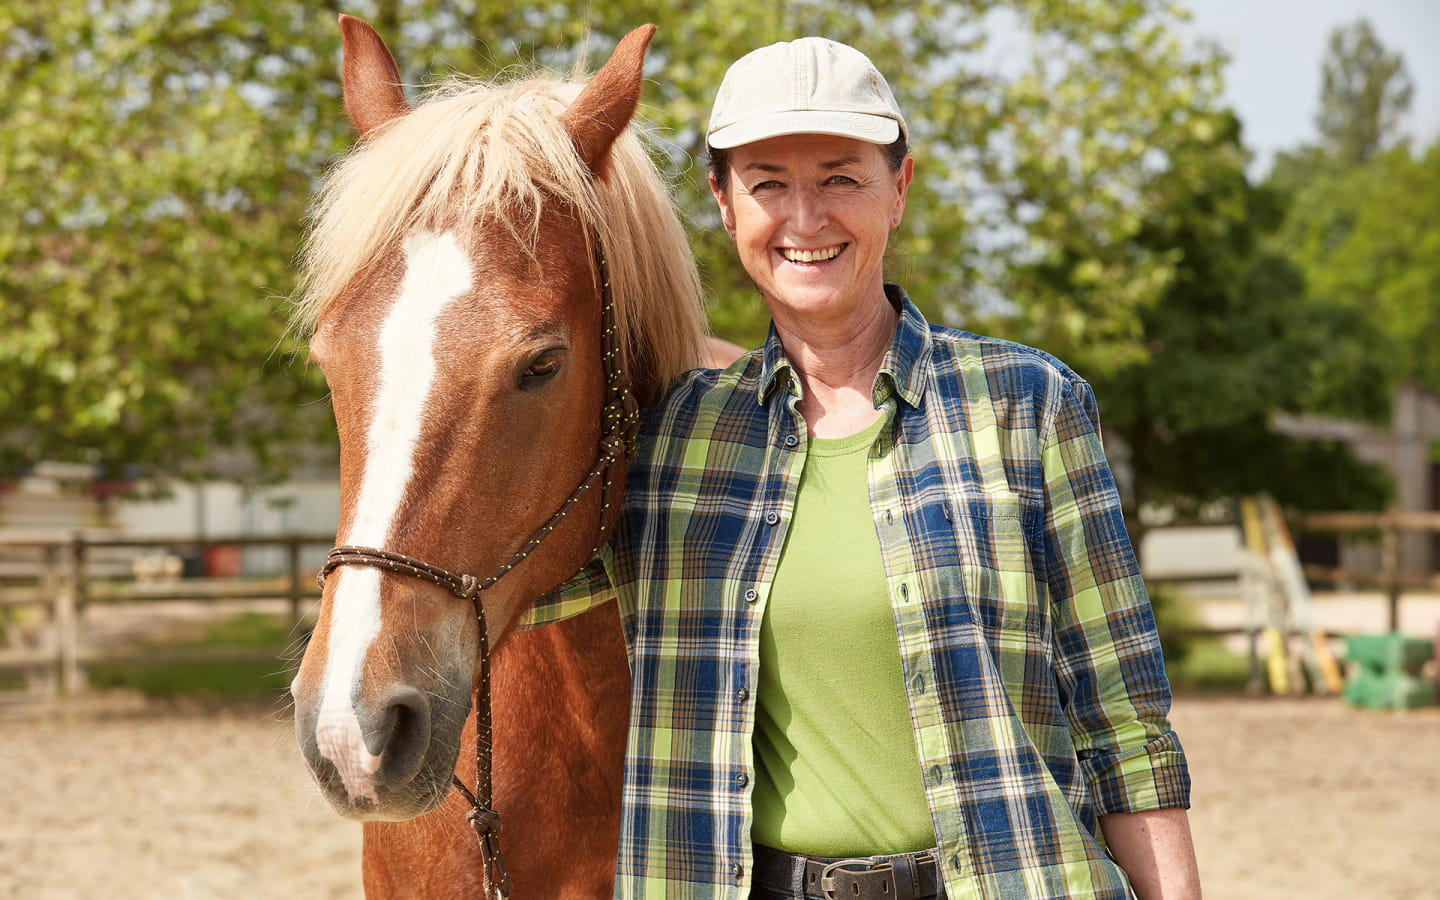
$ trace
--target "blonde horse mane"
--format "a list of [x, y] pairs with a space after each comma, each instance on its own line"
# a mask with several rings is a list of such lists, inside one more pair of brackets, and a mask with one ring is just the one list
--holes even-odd
[[706, 322], [694, 259], [664, 181], [632, 124], [614, 143], [604, 176], [597, 179], [580, 159], [558, 117], [583, 87], [545, 75], [493, 85], [456, 77], [432, 88], [417, 107], [358, 144], [322, 182], [311, 212], [311, 228], [301, 254], [301, 288], [292, 321], [302, 333], [312, 330], [323, 311], [358, 274], [398, 248], [405, 235], [415, 230], [506, 229], [522, 251], [534, 255], [542, 207], [548, 202], [563, 201], [590, 227], [596, 229], [604, 247], [615, 304], [617, 328], [629, 367], [658, 388], [702, 361]]

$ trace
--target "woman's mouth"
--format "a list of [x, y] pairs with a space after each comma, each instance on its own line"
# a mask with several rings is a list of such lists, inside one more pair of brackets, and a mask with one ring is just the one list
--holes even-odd
[[788, 247], [778, 248], [778, 252], [788, 261], [794, 263], [810, 264], [824, 262], [832, 259], [840, 254], [847, 244], [840, 244], [828, 247], [815, 249], [803, 249]]

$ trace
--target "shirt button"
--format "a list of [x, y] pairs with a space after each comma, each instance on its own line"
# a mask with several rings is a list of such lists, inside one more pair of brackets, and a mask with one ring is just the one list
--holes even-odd
[[943, 773], [941, 767], [937, 765], [931, 768], [930, 773], [931, 782], [932, 786], [939, 785], [943, 782]]
[[885, 512], [885, 520], [887, 525], [893, 523], [893, 511], [888, 508]]
[[758, 599], [758, 593], [754, 588], [748, 589], [744, 592], [744, 598], [747, 603], [755, 603]]
[[908, 584], [902, 583], [899, 589], [902, 601], [908, 601]]
[[744, 871], [743, 866], [737, 863], [733, 863], [730, 868], [730, 871], [732, 875], [737, 881], [741, 879]]
[[780, 518], [778, 512], [770, 511], [765, 514], [765, 522], [769, 525], [774, 525], [778, 523]]
[[740, 772], [735, 777], [736, 784], [741, 787], [745, 787], [749, 782], [749, 778], [748, 774], [744, 772]]
[[916, 674], [912, 682], [913, 687], [915, 692], [919, 694], [923, 694], [925, 690], [925, 680], [924, 673], [922, 672]]
[[798, 445], [798, 437], [793, 434], [787, 434], [784, 439], [784, 446], [792, 448]]
[[737, 699], [742, 702], [747, 701], [749, 698], [750, 694], [747, 688], [742, 687], [737, 690], [735, 695]]

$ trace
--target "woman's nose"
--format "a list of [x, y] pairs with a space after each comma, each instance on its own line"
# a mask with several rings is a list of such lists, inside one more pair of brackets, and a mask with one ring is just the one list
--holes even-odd
[[792, 228], [800, 234], [819, 234], [828, 223], [828, 213], [823, 198], [816, 191], [796, 191], [792, 196], [790, 215]]

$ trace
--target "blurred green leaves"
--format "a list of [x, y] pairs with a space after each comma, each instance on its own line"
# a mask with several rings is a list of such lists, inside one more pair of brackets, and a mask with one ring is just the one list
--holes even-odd
[[[323, 396], [323, 385], [291, 360], [276, 299], [291, 290], [290, 265], [312, 176], [337, 147], [334, 115], [316, 116], [313, 106], [266, 102], [281, 93], [336, 96], [333, 84], [313, 85], [318, 64], [329, 65], [336, 45], [328, 19], [298, 2], [255, 11], [250, 5], [185, 0], [97, 4], [55, 0], [0, 9], [0, 77], [9, 87], [0, 102], [0, 255], [0, 421], [0, 459], [7, 468], [45, 458], [113, 464], [146, 464], [166, 474], [202, 474], [218, 449], [250, 451], [240, 470], [268, 467], [286, 443], [321, 433], [300, 403]], [[324, 35], [320, 45], [295, 44], [293, 35]]]
[[[656, 22], [642, 107], [690, 230], [718, 334], [750, 346], [762, 339], [768, 318], [720, 229], [706, 183], [703, 132], [712, 95], [730, 61], [759, 45], [819, 33], [863, 48], [887, 75], [908, 116], [918, 168], [905, 220], [892, 245], [890, 272], [933, 319], [1035, 344], [1060, 355], [1098, 383], [1108, 429], [1141, 449], [1266, 434], [1276, 411], [1375, 409], [1373, 336], [1408, 337], [1407, 370], [1440, 380], [1440, 352], [1416, 339], [1415, 309], [1435, 310], [1436, 155], [1378, 154], [1371, 169], [1253, 187], [1244, 176], [1248, 156], [1231, 115], [1219, 105], [1221, 52], [1181, 40], [1182, 9], [1162, 0], [1055, 0], [714, 2], [684, 5], [648, 0], [526, 5], [455, 0], [358, 0], [343, 7], [379, 27], [412, 86], [455, 71], [488, 77], [529, 67], [593, 70], [631, 26]], [[294, 257], [314, 180], [352, 139], [340, 109], [338, 4], [295, 0], [37, 0], [0, 10], [0, 352], [0, 465], [48, 458], [143, 465], [163, 474], [277, 473], [299, 448], [333, 440], [321, 379], [283, 332]], [[1183, 455], [1149, 466], [1157, 496], [1220, 486], [1224, 454], [1197, 443], [1190, 476], [1169, 475]]]

